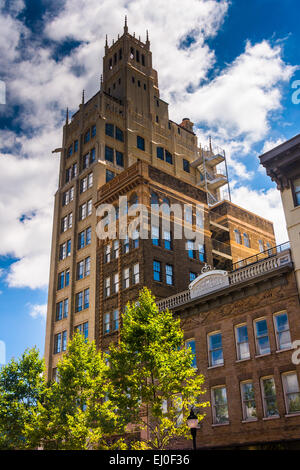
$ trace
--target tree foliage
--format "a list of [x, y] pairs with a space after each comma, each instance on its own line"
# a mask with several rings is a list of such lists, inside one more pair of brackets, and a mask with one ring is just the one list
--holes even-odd
[[[140, 294], [138, 303], [128, 304], [124, 315], [119, 344], [110, 346], [110, 368], [108, 372], [113, 384], [113, 393], [112, 400], [117, 404], [119, 413], [126, 423], [130, 423], [130, 428], [141, 432], [141, 439], [135, 445], [140, 448], [164, 449], [170, 440], [176, 437], [190, 438], [190, 432], [186, 420], [192, 406], [200, 410], [209, 404], [200, 401], [201, 396], [204, 392], [202, 387], [204, 382], [204, 377], [192, 366], [193, 358], [191, 350], [185, 348], [183, 332], [180, 326], [180, 320], [174, 318], [169, 310], [160, 312], [151, 293], [145, 288]], [[198, 414], [199, 421], [203, 418], [204, 414]]]

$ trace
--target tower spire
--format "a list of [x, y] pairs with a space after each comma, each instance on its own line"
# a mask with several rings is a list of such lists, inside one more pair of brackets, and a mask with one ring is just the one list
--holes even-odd
[[103, 76], [101, 73], [100, 82], [100, 90], [102, 90], [103, 86]]
[[67, 106], [66, 113], [66, 125], [68, 125], [69, 121], [69, 111]]
[[146, 46], [148, 50], [150, 47], [149, 32], [147, 28], [146, 33]]
[[125, 16], [125, 20], [124, 29], [124, 33], [128, 33], [127, 17], [127, 16], [126, 14]]
[[108, 49], [108, 37], [106, 33], [105, 47], [105, 53], [107, 53]]
[[85, 100], [85, 91], [83, 88], [82, 97], [82, 104], [84, 104]]

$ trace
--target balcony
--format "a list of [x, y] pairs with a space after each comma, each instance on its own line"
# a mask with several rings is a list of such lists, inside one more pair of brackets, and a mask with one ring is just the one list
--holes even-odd
[[216, 173], [214, 174], [207, 171], [206, 172], [206, 179], [205, 177], [201, 178], [197, 185], [201, 187], [205, 187], [207, 184], [207, 188], [211, 191], [215, 191], [226, 184], [228, 182], [227, 178], [224, 174], [220, 174]]
[[[245, 262], [244, 267], [240, 267], [228, 273], [229, 286], [225, 288], [227, 289], [233, 286], [257, 279], [267, 274], [270, 274], [286, 266], [292, 266], [292, 261], [290, 247], [289, 243], [285, 243], [264, 252], [266, 257], [254, 261], [254, 256], [251, 264], [247, 264], [245, 263], [251, 259], [249, 258], [240, 262], [241, 263]], [[186, 290], [165, 299], [161, 300], [157, 303], [159, 310], [173, 309], [186, 304], [191, 301], [190, 291]], [[263, 254], [261, 253], [255, 256], [260, 256]], [[221, 287], [220, 292], [225, 289]]]
[[219, 241], [214, 239], [212, 239], [212, 250], [213, 256], [219, 259], [223, 259], [222, 260], [225, 258], [229, 260], [232, 260], [231, 249], [230, 245]]
[[209, 220], [211, 228], [212, 231], [216, 232], [221, 231], [225, 231], [229, 233], [229, 231], [227, 215], [218, 214], [218, 213], [210, 211], [209, 216]]

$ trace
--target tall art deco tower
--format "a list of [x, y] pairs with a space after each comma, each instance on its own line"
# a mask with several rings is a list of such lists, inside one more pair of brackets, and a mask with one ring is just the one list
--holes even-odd
[[[110, 342], [117, 337], [120, 323], [119, 314], [129, 300], [136, 299], [139, 291], [144, 285], [148, 286], [159, 300], [184, 290], [198, 275], [206, 262], [214, 267], [230, 270], [234, 264], [275, 244], [273, 227], [270, 222], [231, 203], [225, 153], [211, 144], [199, 147], [191, 120], [184, 117], [180, 125], [170, 120], [167, 103], [160, 98], [157, 73], [152, 67], [152, 56], [148, 34], [145, 43], [129, 33], [126, 19], [123, 35], [111, 45], [106, 41], [100, 90], [86, 102], [83, 94], [79, 108], [70, 121], [67, 113], [60, 153], [59, 185], [55, 197], [45, 355], [49, 378], [55, 378], [57, 362], [66, 349], [67, 342], [75, 331], [79, 330], [88, 338], [105, 350]], [[154, 203], [189, 205], [193, 208], [185, 214], [186, 221], [203, 233], [203, 242], [193, 250], [184, 240], [174, 239], [172, 230], [163, 233], [160, 225], [149, 227], [152, 234], [149, 240], [124, 240], [100, 241], [96, 234], [96, 207], [103, 203], [117, 204], [120, 196], [128, 196], [129, 204], [143, 203], [147, 207]], [[200, 221], [196, 216], [195, 206], [203, 203], [204, 214]]]

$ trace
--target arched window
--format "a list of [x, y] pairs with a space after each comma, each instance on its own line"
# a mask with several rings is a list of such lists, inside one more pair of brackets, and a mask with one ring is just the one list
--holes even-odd
[[249, 237], [247, 233], [244, 233], [243, 235], [244, 241], [244, 245], [249, 248], [250, 248], [250, 242]]
[[234, 229], [235, 239], [236, 243], [241, 244], [242, 244], [241, 235], [238, 229]]

